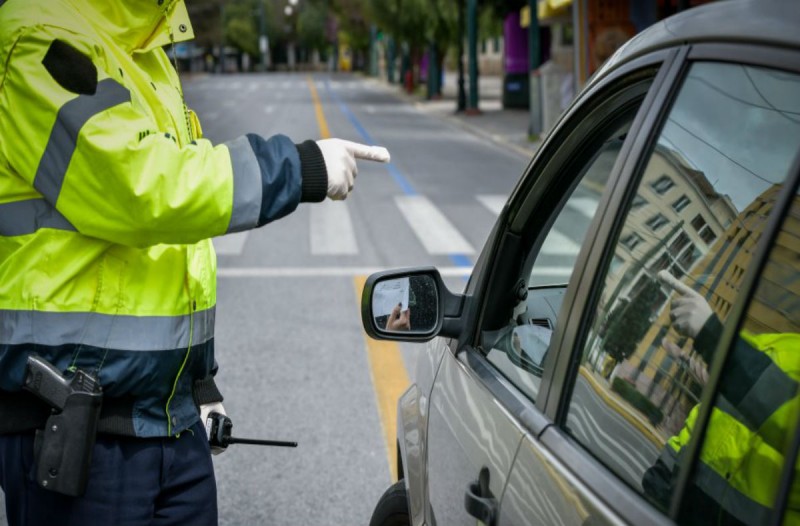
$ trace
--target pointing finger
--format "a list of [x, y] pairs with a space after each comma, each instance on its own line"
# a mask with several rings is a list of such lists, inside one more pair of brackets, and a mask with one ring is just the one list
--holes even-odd
[[378, 146], [371, 146], [349, 141], [342, 140], [343, 145], [355, 158], [380, 162], [387, 163], [390, 161], [390, 154], [386, 148]]
[[669, 272], [665, 270], [657, 272], [657, 278], [665, 285], [671, 288], [682, 295], [695, 294], [695, 292], [692, 288], [678, 280]]

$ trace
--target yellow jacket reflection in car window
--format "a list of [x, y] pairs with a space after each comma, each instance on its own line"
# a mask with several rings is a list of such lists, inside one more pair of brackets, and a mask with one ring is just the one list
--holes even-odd
[[[683, 523], [711, 523], [721, 519], [726, 524], [765, 524], [768, 520], [778, 492], [786, 452], [793, 437], [800, 412], [798, 389], [800, 378], [800, 334], [754, 334], [743, 330], [723, 369], [718, 394], [703, 440], [703, 445], [693, 479], [683, 504]], [[648, 494], [666, 506], [670, 500], [677, 469], [692, 436], [700, 407], [696, 405], [689, 414], [681, 431], [669, 439], [657, 463], [644, 476], [643, 487]], [[723, 327], [715, 315], [705, 325], [695, 341], [695, 347], [705, 359], [709, 359]], [[800, 523], [800, 494], [794, 487], [789, 499], [786, 521], [790, 524]]]

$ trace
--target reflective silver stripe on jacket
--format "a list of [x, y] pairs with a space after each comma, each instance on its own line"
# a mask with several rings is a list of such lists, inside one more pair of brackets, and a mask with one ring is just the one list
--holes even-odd
[[739, 420], [752, 430], [756, 431], [783, 405], [798, 395], [798, 383], [794, 380], [774, 362], [771, 362], [741, 401], [736, 408], [745, 420]]
[[252, 229], [258, 224], [262, 200], [262, 184], [261, 171], [258, 161], [250, 143], [246, 136], [242, 136], [225, 144], [228, 148], [232, 162], [233, 176], [233, 207], [230, 222], [227, 233], [237, 232]]
[[47, 228], [76, 231], [75, 227], [49, 203], [43, 199], [31, 199], [7, 203], [0, 203], [0, 236], [20, 236], [34, 233], [41, 228]]
[[722, 508], [745, 524], [766, 524], [771, 515], [771, 508], [761, 505], [730, 485], [726, 479], [707, 465], [701, 462], [697, 466], [695, 478], [696, 485], [718, 503]]
[[191, 340], [192, 345], [204, 343], [213, 337], [215, 314], [215, 307], [192, 315], [170, 316], [148, 316], [112, 315], [89, 312], [66, 312], [62, 313], [13, 310], [0, 310], [0, 345], [32, 344], [54, 346], [68, 344], [79, 344], [109, 349], [133, 351], [158, 351], [189, 347], [190, 342], [190, 327], [194, 328]]
[[80, 130], [90, 118], [114, 106], [131, 100], [129, 91], [113, 79], [106, 79], [98, 83], [95, 95], [81, 95], [64, 104], [60, 109], [35, 175], [34, 186], [50, 203], [56, 203], [71, 159], [76, 147], [77, 140]]

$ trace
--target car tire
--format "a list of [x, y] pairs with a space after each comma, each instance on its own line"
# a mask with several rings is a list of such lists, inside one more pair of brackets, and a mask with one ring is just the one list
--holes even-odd
[[410, 517], [407, 496], [404, 481], [401, 479], [386, 490], [379, 500], [372, 515], [369, 526], [410, 526]]

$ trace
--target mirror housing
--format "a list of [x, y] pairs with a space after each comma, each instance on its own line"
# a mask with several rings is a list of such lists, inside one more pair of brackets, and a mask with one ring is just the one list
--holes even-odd
[[[418, 267], [378, 272], [369, 276], [362, 291], [361, 304], [362, 323], [366, 333], [373, 339], [413, 342], [426, 342], [437, 336], [455, 337], [460, 333], [461, 325], [460, 320], [464, 299], [462, 294], [452, 294], [445, 285], [438, 270], [434, 267]], [[394, 315], [396, 330], [387, 329], [388, 319]]]

